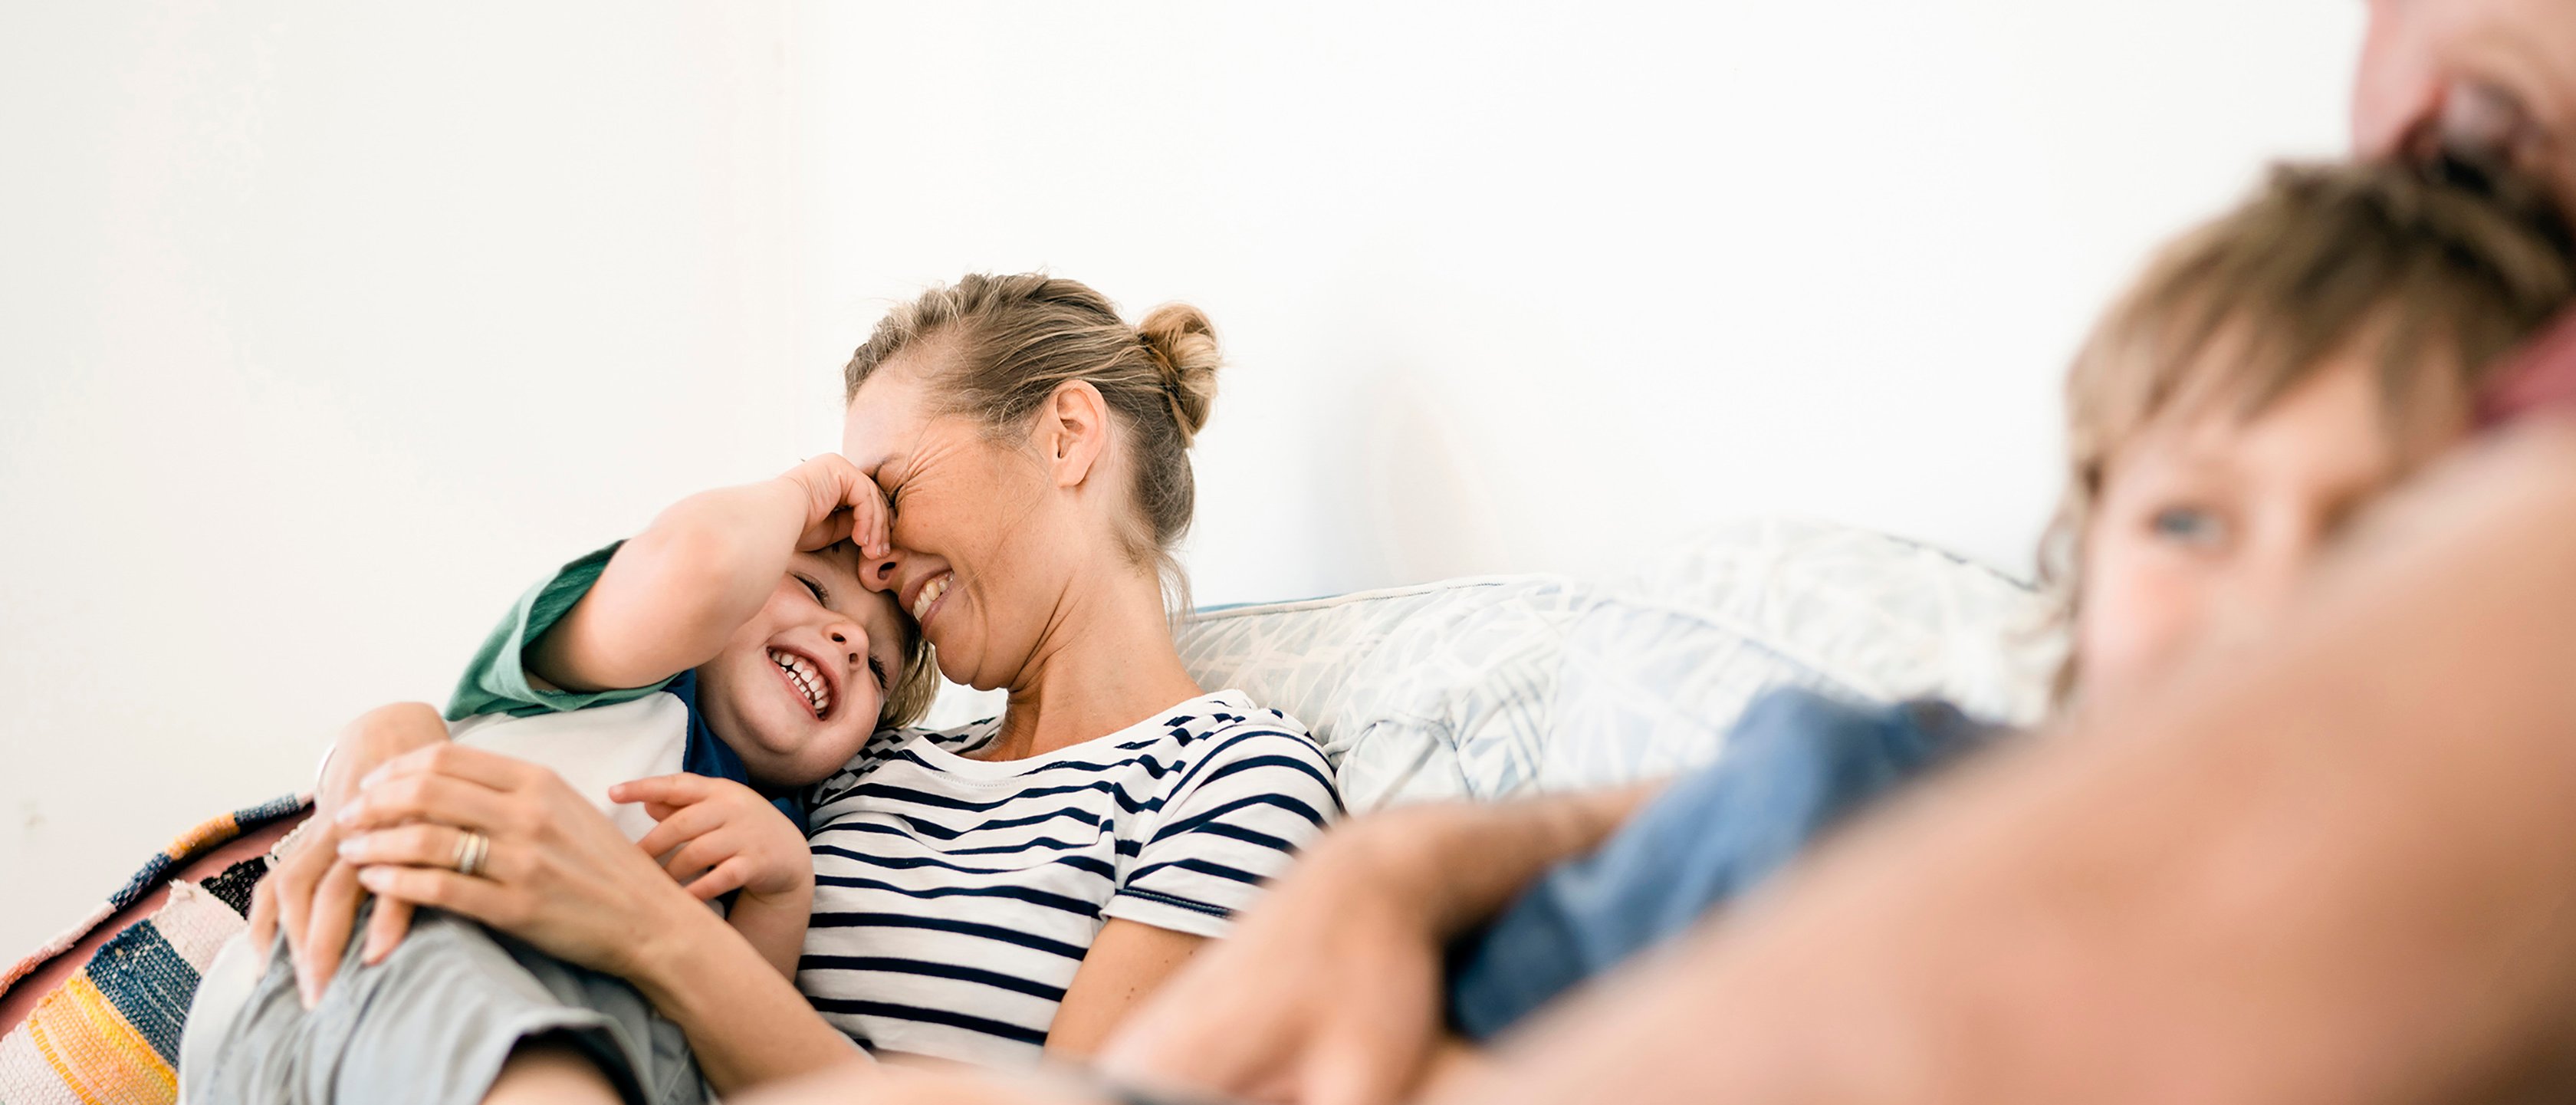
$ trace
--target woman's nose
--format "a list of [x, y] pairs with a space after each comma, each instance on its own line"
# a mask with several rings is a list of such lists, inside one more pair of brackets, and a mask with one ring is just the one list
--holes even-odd
[[890, 548], [884, 555], [862, 558], [859, 566], [858, 577], [863, 586], [874, 592], [888, 592], [894, 589], [897, 582], [900, 552]]

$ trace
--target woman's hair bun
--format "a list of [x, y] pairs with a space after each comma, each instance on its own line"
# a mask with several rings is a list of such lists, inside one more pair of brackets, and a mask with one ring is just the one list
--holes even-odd
[[1213, 326], [1203, 311], [1185, 304], [1173, 303], [1154, 308], [1138, 326], [1138, 334], [1157, 367], [1170, 409], [1185, 444], [1194, 438], [1207, 421], [1216, 390], [1216, 374], [1221, 362]]

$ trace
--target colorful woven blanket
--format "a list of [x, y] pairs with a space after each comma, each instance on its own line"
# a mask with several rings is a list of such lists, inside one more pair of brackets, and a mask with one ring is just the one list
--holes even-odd
[[172, 879], [184, 865], [249, 831], [309, 808], [309, 797], [288, 796], [208, 821], [175, 840], [81, 923], [0, 974], [0, 996], [73, 947], [117, 914], [168, 882], [170, 895], [159, 909], [106, 940], [86, 966], [40, 999], [26, 1020], [0, 1037], [0, 1105], [114, 1105], [175, 1101], [179, 1038], [202, 972], [225, 940], [243, 929], [252, 888], [268, 867], [264, 857], [249, 858], [199, 882]]

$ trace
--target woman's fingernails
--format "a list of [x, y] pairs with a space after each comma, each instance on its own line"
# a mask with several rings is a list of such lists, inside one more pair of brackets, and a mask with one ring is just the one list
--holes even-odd
[[337, 853], [344, 858], [356, 858], [364, 849], [364, 842], [367, 838], [361, 835], [346, 838], [340, 841], [337, 846]]
[[360, 869], [357, 875], [358, 881], [371, 891], [382, 891], [389, 886], [393, 874], [391, 870], [383, 867], [369, 867]]
[[355, 823], [360, 815], [363, 804], [362, 800], [352, 800], [340, 808], [335, 814], [335, 820], [339, 823], [345, 825]]

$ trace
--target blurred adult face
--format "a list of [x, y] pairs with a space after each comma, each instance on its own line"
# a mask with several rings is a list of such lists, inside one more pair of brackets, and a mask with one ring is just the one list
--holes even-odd
[[2356, 154], [2364, 158], [2427, 161], [2446, 153], [2472, 162], [2512, 168], [2548, 185], [2560, 210], [2576, 215], [2576, 4], [2566, 0], [2369, 0], [2369, 30], [2356, 76], [2351, 124]]

